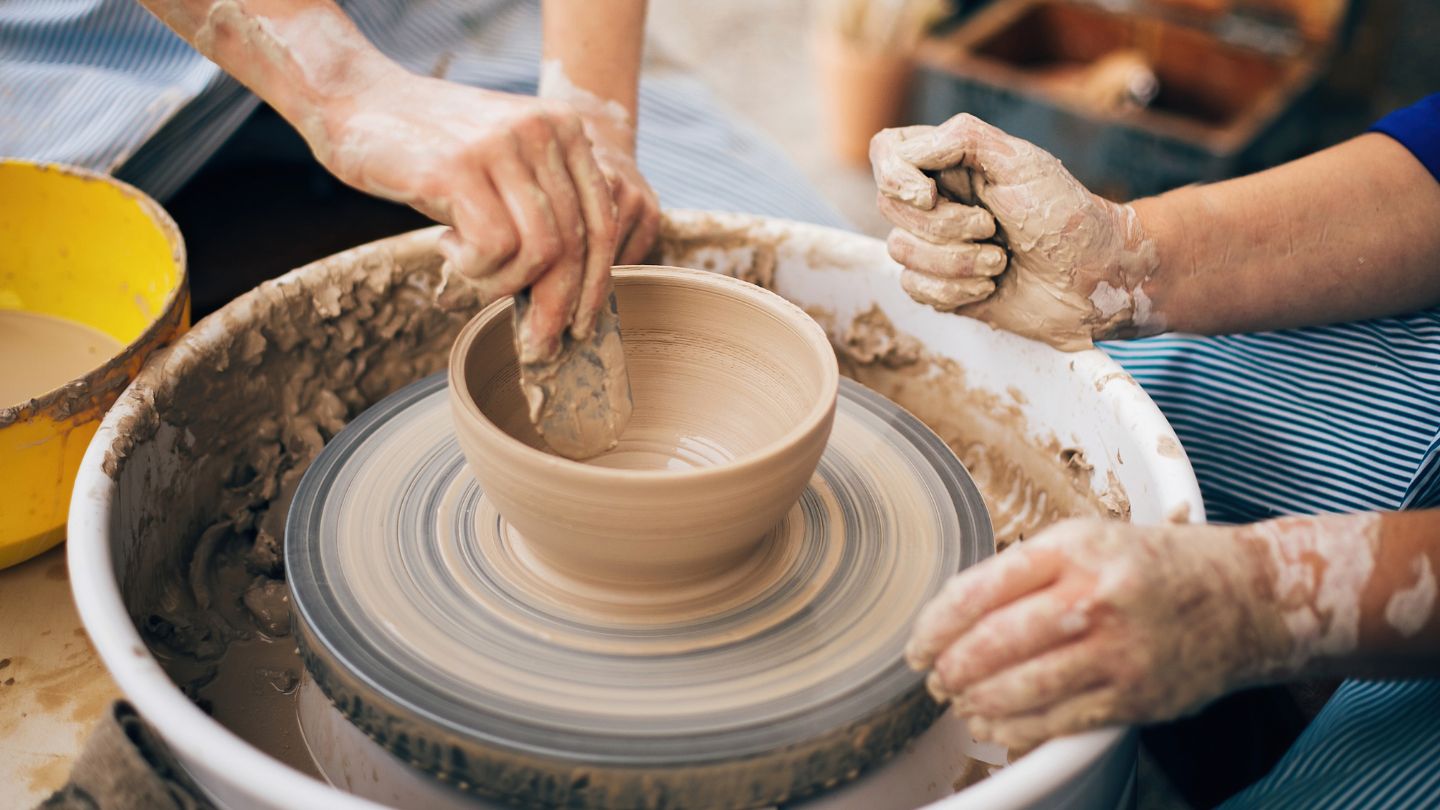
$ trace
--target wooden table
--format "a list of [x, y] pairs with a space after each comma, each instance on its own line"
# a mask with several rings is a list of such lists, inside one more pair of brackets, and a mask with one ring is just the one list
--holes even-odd
[[0, 806], [29, 809], [65, 783], [71, 766], [82, 748], [92, 725], [120, 694], [86, 636], [71, 597], [63, 545], [36, 558], [0, 572]]

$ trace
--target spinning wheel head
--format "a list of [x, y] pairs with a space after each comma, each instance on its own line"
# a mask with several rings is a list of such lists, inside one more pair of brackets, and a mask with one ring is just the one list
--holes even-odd
[[303, 655], [316, 683], [352, 722], [406, 761], [478, 794], [525, 804], [579, 807], [763, 806], [810, 794], [852, 778], [923, 730], [939, 712], [901, 655], [913, 616], [950, 574], [993, 553], [993, 540], [981, 496], [949, 449], [908, 413], [859, 385], [842, 381], [832, 436], [804, 492], [774, 528], [725, 576], [633, 589], [555, 569], [505, 522], [469, 472], [451, 426], [442, 376], [412, 384], [366, 412], [327, 446], [303, 479], [287, 524], [286, 557]]

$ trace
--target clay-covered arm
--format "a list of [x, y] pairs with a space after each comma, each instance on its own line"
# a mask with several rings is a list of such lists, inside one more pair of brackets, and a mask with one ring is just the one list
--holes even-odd
[[143, 5], [203, 54], [266, 101], [302, 133], [313, 147], [326, 138], [327, 119], [331, 110], [352, 103], [367, 85], [404, 72], [370, 43], [332, 0], [139, 0]]
[[1151, 295], [1171, 329], [1206, 334], [1246, 332], [1338, 322], [1405, 313], [1440, 305], [1440, 185], [1405, 147], [1383, 134], [1371, 133], [1273, 169], [1239, 179], [1181, 189], [1132, 204], [1145, 230], [1154, 238], [1159, 265]]
[[532, 305], [518, 327], [523, 359], [534, 361], [556, 356], [566, 330], [581, 341], [593, 333], [601, 305], [607, 301], [616, 236], [615, 203], [580, 116], [569, 104], [482, 90], [409, 73], [379, 53], [330, 0], [144, 0], [145, 5], [197, 48], [271, 104], [301, 132], [323, 166], [352, 187], [411, 206], [452, 228], [440, 239], [447, 275], [471, 282], [484, 301], [530, 288]]
[[952, 700], [977, 736], [1022, 748], [1055, 736], [1107, 725], [1160, 721], [1191, 712], [1228, 691], [1250, 685], [1316, 675], [1398, 677], [1440, 674], [1440, 618], [1435, 610], [1440, 567], [1440, 510], [1410, 513], [1288, 518], [1246, 526], [1142, 526], [1094, 520], [1066, 521], [953, 578], [919, 618], [905, 656], [913, 667], [932, 670], [927, 683], [936, 698]]
[[647, 0], [545, 0], [543, 7], [543, 61], [539, 95], [568, 102], [580, 111], [598, 160], [611, 185], [619, 223], [617, 263], [632, 264], [643, 262], [658, 233], [660, 219], [658, 198], [640, 173], [636, 161], [636, 123], [638, 119], [638, 87], [643, 49]]

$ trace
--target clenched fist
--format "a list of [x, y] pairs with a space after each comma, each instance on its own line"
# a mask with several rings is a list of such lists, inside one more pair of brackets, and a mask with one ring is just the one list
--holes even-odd
[[1094, 339], [1160, 331], [1163, 326], [1143, 286], [1157, 267], [1154, 249], [1133, 209], [1092, 195], [1052, 155], [964, 113], [938, 127], [918, 126], [881, 131], [871, 142], [871, 160], [882, 214], [895, 226], [887, 240], [891, 256], [906, 268], [901, 281], [910, 296], [933, 307], [981, 319], [995, 326], [1067, 349], [1087, 348]]

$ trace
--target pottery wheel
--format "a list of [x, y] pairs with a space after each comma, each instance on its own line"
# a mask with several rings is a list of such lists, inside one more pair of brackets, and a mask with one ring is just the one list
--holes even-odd
[[716, 580], [627, 593], [545, 569], [495, 510], [468, 471], [452, 431], [444, 375], [434, 375], [390, 396], [360, 416], [327, 446], [301, 481], [286, 527], [286, 560], [305, 664], [323, 690], [350, 720], [395, 754], [461, 788], [527, 805], [650, 807], [703, 805], [758, 806], [806, 795], [852, 778], [926, 728], [938, 711], [901, 658], [914, 615], [949, 575], [993, 552], [990, 524], [979, 493], [952, 452], [914, 417], [870, 390], [843, 379], [833, 433], [816, 473], [801, 499], [742, 566]]

